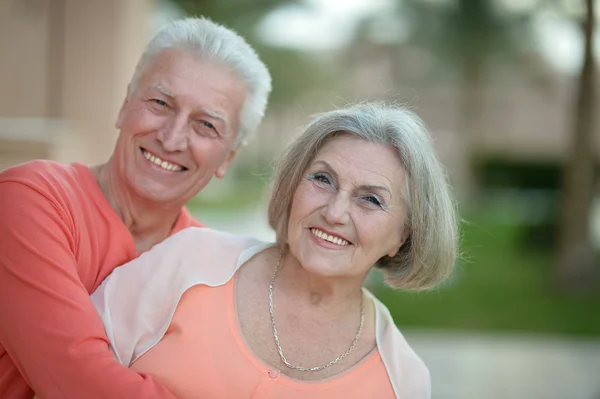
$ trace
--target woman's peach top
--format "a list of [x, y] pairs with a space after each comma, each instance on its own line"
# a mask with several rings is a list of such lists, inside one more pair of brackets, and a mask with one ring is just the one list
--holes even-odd
[[392, 321], [386, 308], [367, 291], [376, 304], [376, 322], [377, 350], [355, 366], [343, 373], [323, 381], [298, 381], [283, 375], [257, 358], [246, 344], [238, 324], [234, 296], [235, 275], [239, 267], [254, 255], [272, 245], [254, 240], [208, 229], [190, 228], [175, 235], [135, 260], [116, 269], [91, 297], [102, 318], [116, 358], [137, 371], [153, 375], [180, 399], [205, 398], [286, 398], [398, 398], [425, 399], [430, 397], [430, 382], [428, 370], [420, 359], [410, 348]]

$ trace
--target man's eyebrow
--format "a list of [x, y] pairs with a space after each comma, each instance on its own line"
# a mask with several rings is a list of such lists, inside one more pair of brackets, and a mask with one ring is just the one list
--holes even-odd
[[[207, 115], [215, 119], [221, 120], [225, 126], [226, 134], [229, 134], [229, 125], [226, 117], [217, 112], [211, 110], [206, 108], [202, 108], [202, 112]], [[175, 94], [161, 85], [159, 84], [153, 84], [152, 88], [160, 92], [164, 95], [171, 98], [175, 98]]]
[[154, 89], [162, 93], [163, 94], [168, 97], [175, 98], [175, 94], [174, 94], [170, 91], [159, 84], [155, 84], [151, 87]]
[[[390, 197], [392, 197], [392, 193], [390, 189], [388, 187], [380, 185], [362, 185], [358, 188], [371, 191], [374, 190], [381, 190], [386, 192], [389, 193]], [[318, 160], [313, 163], [316, 164], [321, 164], [329, 170], [334, 176], [337, 180], [338, 176], [333, 167], [323, 160]]]

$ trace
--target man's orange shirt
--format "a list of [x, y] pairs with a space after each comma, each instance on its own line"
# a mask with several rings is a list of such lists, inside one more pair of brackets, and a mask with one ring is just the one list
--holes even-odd
[[[105, 198], [89, 168], [82, 164], [63, 165], [49, 161], [33, 161], [7, 170], [0, 174], [0, 399], [32, 398], [34, 390], [42, 399], [151, 398], [173, 398], [172, 394], [150, 377], [130, 370], [113, 359], [103, 327], [89, 296], [115, 267], [137, 257], [134, 240], [124, 224]], [[187, 227], [200, 225], [184, 208], [171, 234]]]

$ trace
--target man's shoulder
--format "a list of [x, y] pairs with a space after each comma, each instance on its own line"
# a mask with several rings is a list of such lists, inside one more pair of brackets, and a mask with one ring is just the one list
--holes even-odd
[[36, 208], [44, 204], [71, 214], [84, 203], [92, 203], [91, 199], [97, 195], [92, 185], [95, 181], [93, 175], [87, 166], [80, 164], [62, 164], [47, 160], [36, 160], [12, 167], [0, 173], [0, 194], [6, 203], [11, 203], [18, 207], [26, 206]]
[[30, 185], [40, 186], [62, 184], [77, 184], [79, 179], [81, 171], [87, 167], [81, 164], [74, 163], [72, 164], [64, 164], [49, 160], [34, 160], [8, 168], [0, 173], [0, 182], [15, 182]]

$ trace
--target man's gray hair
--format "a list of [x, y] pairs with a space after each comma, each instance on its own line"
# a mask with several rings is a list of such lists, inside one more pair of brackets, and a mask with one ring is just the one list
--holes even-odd
[[252, 47], [239, 35], [230, 29], [216, 23], [207, 18], [200, 18], [187, 18], [176, 21], [168, 25], [158, 32], [147, 45], [137, 65], [130, 84], [130, 94], [136, 90], [142, 75], [160, 52], [167, 49], [179, 50], [190, 54], [200, 60], [214, 61], [223, 64], [245, 84], [247, 91], [247, 96], [240, 115], [240, 126], [236, 136], [235, 146], [245, 142], [249, 136], [255, 132], [260, 124], [265, 113], [269, 94], [271, 90], [271, 77], [266, 66], [260, 59]]
[[434, 286], [450, 274], [456, 259], [458, 243], [458, 221], [457, 210], [445, 172], [435, 153], [430, 136], [421, 119], [406, 108], [382, 103], [365, 103], [321, 114], [309, 124], [304, 132], [288, 147], [277, 163], [273, 190], [268, 209], [269, 223], [276, 233], [278, 243], [284, 246], [287, 242], [287, 231], [293, 196], [305, 172], [322, 146], [327, 142], [341, 135], [352, 134], [368, 142], [395, 147], [407, 178], [403, 192], [407, 210], [406, 224], [397, 228], [407, 230], [407, 239], [395, 257], [384, 256], [374, 265], [382, 269], [387, 283], [392, 287], [416, 290], [426, 289]]

